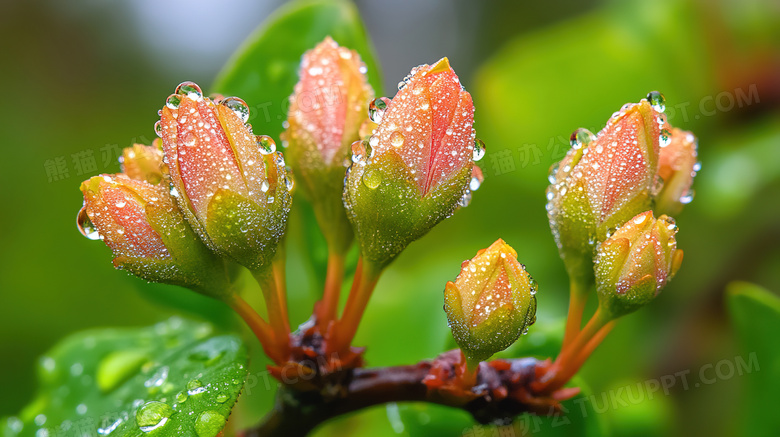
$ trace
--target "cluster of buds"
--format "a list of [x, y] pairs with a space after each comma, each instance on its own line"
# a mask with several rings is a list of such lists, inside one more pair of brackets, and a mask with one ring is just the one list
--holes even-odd
[[[396, 97], [375, 99], [366, 77], [366, 69], [357, 52], [340, 46], [329, 37], [302, 56], [299, 80], [290, 99], [290, 109], [281, 138], [303, 196], [311, 202], [330, 249], [326, 292], [314, 315], [322, 317], [320, 334], [328, 334], [331, 322], [338, 322], [329, 348], [343, 352], [350, 343], [379, 273], [407, 246], [468, 201], [483, 179], [475, 163], [484, 155], [484, 145], [475, 137], [472, 100], [445, 58], [432, 65], [419, 65], [400, 84]], [[277, 249], [284, 238], [294, 185], [285, 162], [272, 137], [252, 133], [248, 105], [239, 97], [204, 96], [198, 85], [184, 81], [166, 100], [154, 129], [159, 138], [151, 146], [135, 145], [123, 151], [121, 174], [96, 176], [82, 184], [85, 205], [78, 217], [83, 234], [103, 240], [114, 252], [114, 264], [146, 280], [188, 287], [231, 304], [244, 317], [266, 345], [290, 344], [282, 263], [277, 257]], [[259, 281], [267, 304], [271, 328], [237, 295], [228, 276], [234, 263], [248, 268]], [[343, 317], [336, 319], [345, 256], [356, 236], [362, 257]], [[278, 363], [295, 354], [287, 350], [272, 357]]]
[[[614, 257], [601, 254], [613, 241], [608, 238], [613, 232], [624, 235], [634, 229], [631, 225], [632, 218], [646, 217], [645, 213], [649, 213], [648, 224], [652, 219], [652, 211], [661, 214], [677, 214], [692, 198], [691, 184], [699, 166], [696, 160], [696, 140], [691, 133], [671, 128], [666, 120], [664, 98], [659, 92], [652, 92], [638, 103], [625, 105], [611, 117], [605, 128], [595, 135], [585, 129], [578, 129], [571, 136], [572, 147], [563, 160], [551, 169], [547, 208], [550, 225], [561, 255], [572, 281], [586, 285], [579, 288], [586, 291], [595, 280], [602, 300], [606, 299], [603, 274], [594, 275], [594, 260]], [[645, 257], [643, 263], [626, 263], [625, 259], [617, 261], [628, 266], [636, 266], [637, 271], [649, 271], [645, 263], [653, 263], [659, 267], [653, 270], [653, 283], [658, 285], [657, 292], [673, 274], [669, 260], [675, 258], [676, 244], [656, 245], [658, 252], [655, 261]], [[622, 287], [611, 287], [611, 294], [616, 299], [623, 299], [626, 294], [632, 295], [635, 289]], [[662, 237], [674, 243], [674, 233]], [[636, 239], [621, 239], [620, 245]], [[661, 217], [659, 223], [672, 219]], [[638, 272], [624, 272], [632, 277]]]
[[273, 140], [264, 136], [255, 137], [246, 122], [249, 114], [247, 105], [237, 97], [215, 101], [203, 96], [199, 87], [191, 82], [184, 82], [167, 99], [155, 128], [160, 137], [150, 146], [137, 144], [124, 150], [122, 157], [122, 174], [96, 176], [83, 183], [84, 206], [78, 217], [83, 234], [103, 239], [114, 252], [116, 265], [148, 280], [203, 289], [209, 277], [222, 278], [217, 291], [207, 293], [214, 296], [226, 293], [224, 259], [235, 261], [253, 270], [261, 269], [268, 265], [284, 232], [291, 200], [290, 183], [281, 153], [276, 152]]

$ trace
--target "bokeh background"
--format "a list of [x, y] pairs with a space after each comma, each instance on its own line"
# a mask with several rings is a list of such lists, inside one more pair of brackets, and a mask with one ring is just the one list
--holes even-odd
[[[570, 133], [579, 126], [598, 131], [614, 111], [656, 89], [666, 94], [669, 122], [697, 134], [702, 169], [695, 182], [695, 201], [677, 218], [685, 260], [679, 274], [651, 306], [623, 320], [581, 372], [594, 394], [687, 370], [695, 377], [702, 367], [743, 355], [723, 305], [725, 286], [735, 280], [751, 281], [777, 293], [780, 288], [780, 3], [773, 0], [698, 0], [641, 2], [552, 0], [544, 2], [445, 0], [357, 1], [382, 69], [385, 96], [413, 66], [447, 56], [476, 101], [477, 134], [487, 143], [488, 154], [481, 162], [487, 179], [471, 204], [408, 248], [381, 280], [356, 340], [369, 346], [367, 358], [371, 365], [405, 364], [436, 356], [450, 341], [442, 306], [442, 286], [459, 272], [460, 262], [500, 237], [512, 244], [539, 284], [539, 320], [517, 348], [548, 356], [566, 311], [567, 280], [548, 227], [544, 206], [547, 169], [565, 153]], [[98, 326], [129, 326], [151, 324], [173, 314], [210, 319], [226, 329], [242, 326], [221, 304], [172, 287], [149, 284], [112, 269], [109, 249], [78, 234], [74, 221], [82, 199], [77, 185], [93, 173], [118, 171], [117, 155], [120, 148], [152, 139], [156, 111], [179, 81], [194, 80], [208, 90], [219, 70], [244, 39], [282, 2], [272, 1], [33, 0], [0, 2], [0, 82], [5, 103], [0, 108], [2, 148], [0, 238], [0, 416], [17, 413], [34, 395], [36, 359], [67, 333]], [[740, 400], [746, 396], [744, 374], [686, 390], [679, 383], [666, 395], [604, 410], [600, 417], [616, 435], [740, 435]], [[304, 322], [317, 295], [319, 272], [308, 263], [312, 250], [301, 236], [306, 207], [299, 205], [290, 228], [291, 321]], [[399, 406], [380, 407], [328, 425], [319, 433], [347, 435], [416, 435], [399, 420]], [[236, 421], [251, 424], [251, 409], [268, 409], [274, 389], [243, 399]], [[418, 413], [417, 421], [433, 420], [439, 410]], [[262, 369], [264, 361], [258, 354], [252, 367]]]

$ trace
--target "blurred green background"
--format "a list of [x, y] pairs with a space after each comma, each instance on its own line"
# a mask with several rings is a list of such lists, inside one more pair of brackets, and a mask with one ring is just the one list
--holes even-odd
[[[580, 373], [602, 405], [601, 392], [689, 370], [692, 384], [702, 368], [746, 355], [737, 342], [723, 301], [727, 284], [735, 280], [751, 281], [777, 293], [780, 287], [780, 3], [773, 1], [700, 0], [639, 2], [555, 0], [541, 3], [403, 0], [397, 2], [357, 1], [380, 63], [386, 96], [411, 67], [447, 56], [476, 101], [476, 131], [489, 148], [481, 164], [487, 179], [470, 205], [407, 249], [381, 280], [356, 340], [369, 346], [366, 358], [371, 366], [405, 364], [436, 356], [450, 340], [441, 301], [444, 283], [457, 275], [461, 262], [500, 236], [513, 246], [540, 286], [538, 322], [511, 353], [554, 354], [550, 338], [559, 335], [566, 308], [567, 280], [546, 222], [544, 193], [548, 168], [566, 152], [570, 132], [581, 126], [597, 132], [615, 110], [657, 88], [666, 95], [669, 122], [698, 135], [703, 168], [695, 181], [696, 199], [677, 219], [685, 260], [677, 277], [653, 304], [621, 322]], [[32, 0], [0, 3], [1, 81], [5, 98], [0, 114], [5, 157], [0, 161], [2, 190], [0, 281], [0, 392], [0, 416], [15, 413], [33, 397], [36, 358], [68, 333], [91, 327], [145, 325], [174, 313], [209, 319], [226, 329], [241, 325], [221, 304], [175, 288], [145, 283], [111, 267], [109, 249], [78, 234], [74, 221], [82, 200], [77, 185], [93, 173], [118, 171], [117, 154], [121, 147], [152, 139], [156, 111], [179, 81], [194, 80], [208, 90], [217, 73], [239, 45], [282, 1], [78, 1]], [[737, 435], [748, 374], [684, 389], [679, 381], [667, 395], [606, 409], [599, 417], [615, 435]], [[321, 273], [310, 267], [302, 229], [307, 208], [299, 203], [291, 227], [289, 254], [292, 323], [302, 323], [311, 311]], [[417, 435], [400, 420], [407, 406], [379, 407], [325, 426], [321, 434]], [[270, 406], [273, 390], [255, 390], [240, 405], [236, 424], [245, 426], [258, 417], [251, 410]], [[422, 425], [446, 412], [422, 409], [414, 414]], [[252, 368], [262, 372], [263, 360], [250, 338], [256, 353]]]

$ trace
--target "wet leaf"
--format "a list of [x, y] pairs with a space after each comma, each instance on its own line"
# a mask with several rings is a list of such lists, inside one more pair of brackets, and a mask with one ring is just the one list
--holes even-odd
[[0, 435], [9, 436], [107, 435], [112, 437], [135, 436], [171, 436], [194, 435], [201, 437], [214, 437], [221, 431], [242, 388], [246, 371], [247, 352], [240, 339], [232, 335], [214, 335], [212, 325], [174, 318], [150, 327], [125, 329], [100, 329], [74, 334], [63, 340], [40, 359], [38, 370], [40, 385], [37, 397], [16, 416], [4, 419], [0, 424]]
[[777, 334], [780, 330], [780, 297], [758, 286], [742, 282], [735, 282], [730, 284], [727, 290], [727, 307], [742, 350], [742, 357], [748, 367], [740, 378], [744, 378], [746, 389], [741, 397], [741, 408], [743, 421], [739, 429], [743, 435], [758, 436], [776, 436], [780, 427], [780, 417], [776, 413], [776, 391], [780, 384], [780, 351], [777, 347]]

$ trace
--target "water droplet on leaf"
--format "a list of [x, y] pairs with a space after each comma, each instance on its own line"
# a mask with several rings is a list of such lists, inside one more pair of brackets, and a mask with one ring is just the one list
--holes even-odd
[[136, 423], [144, 433], [163, 427], [170, 417], [173, 411], [171, 407], [166, 403], [155, 401], [150, 401], [140, 407], [136, 414]]

